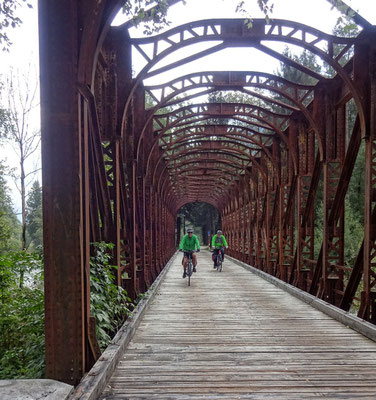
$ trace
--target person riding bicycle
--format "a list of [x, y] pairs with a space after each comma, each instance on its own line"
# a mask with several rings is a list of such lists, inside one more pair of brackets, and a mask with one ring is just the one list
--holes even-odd
[[[200, 252], [200, 246], [199, 241], [196, 235], [193, 234], [193, 229], [188, 227], [187, 232], [187, 233], [182, 239], [178, 250], [184, 252], [183, 266], [184, 270], [183, 277], [184, 278], [187, 276], [186, 271], [187, 264], [189, 253], [189, 252], [194, 251]], [[195, 253], [192, 254], [193, 268], [193, 272], [196, 272], [197, 261], [197, 257]]]
[[221, 230], [218, 230], [216, 234], [216, 235], [213, 236], [212, 241], [212, 248], [214, 249], [213, 254], [214, 268], [216, 268], [216, 264], [217, 256], [219, 252], [219, 250], [221, 250], [222, 256], [222, 262], [224, 259], [224, 255], [225, 253], [224, 248], [228, 248], [228, 245], [224, 235], [223, 235]]

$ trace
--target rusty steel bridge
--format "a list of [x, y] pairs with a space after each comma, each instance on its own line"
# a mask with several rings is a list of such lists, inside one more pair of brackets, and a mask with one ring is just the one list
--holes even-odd
[[[355, 305], [361, 319], [376, 325], [376, 28], [355, 12], [349, 13], [362, 31], [355, 37], [337, 37], [298, 22], [256, 19], [250, 28], [240, 19], [219, 19], [195, 21], [148, 37], [130, 37], [128, 23], [111, 27], [111, 22], [123, 3], [118, 0], [39, 0], [41, 80], [43, 185], [47, 377], [76, 385], [99, 357], [95, 334], [95, 320], [90, 314], [90, 243], [102, 241], [115, 243], [113, 264], [118, 266], [116, 280], [134, 299], [150, 287], [176, 251], [179, 208], [189, 203], [205, 202], [214, 206], [220, 214], [224, 233], [228, 239], [230, 256], [345, 311]], [[152, 85], [144, 84], [148, 79], [200, 58], [230, 47], [255, 48], [312, 78], [313, 84], [305, 85], [262, 71], [200, 71]], [[365, 147], [364, 238], [354, 265], [346, 267], [344, 257], [345, 198], [360, 147]], [[279, 42], [300, 47], [312, 53], [333, 70], [333, 78], [316, 72], [268, 46], [268, 42]], [[254, 104], [201, 102], [203, 96], [224, 91], [238, 91], [255, 99]], [[212, 42], [210, 46], [167, 64], [162, 62], [177, 51], [194, 44]], [[143, 57], [145, 65], [136, 76], [132, 76], [132, 48]], [[319, 256], [314, 256], [315, 228], [322, 225], [323, 235]], [[350, 126], [347, 116], [350, 102], [357, 110], [355, 122]], [[318, 201], [322, 202], [323, 216], [319, 222], [314, 211]], [[318, 187], [322, 187], [323, 200], [317, 198]]]

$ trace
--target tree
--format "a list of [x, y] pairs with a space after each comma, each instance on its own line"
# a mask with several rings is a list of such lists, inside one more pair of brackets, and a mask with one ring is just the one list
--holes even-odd
[[[280, 68], [276, 74], [294, 83], [311, 85], [317, 83], [316, 79], [293, 67], [288, 65], [282, 61], [280, 64]], [[317, 58], [314, 54], [307, 50], [304, 50], [301, 54], [297, 55], [291, 53], [290, 49], [287, 46], [283, 51], [283, 56], [287, 57], [301, 65], [308, 68], [314, 72], [320, 73], [322, 69], [321, 65], [318, 63]]]
[[[355, 11], [341, 0], [325, 0], [332, 5], [332, 8], [336, 8], [342, 14], [350, 19], [356, 19], [357, 17]], [[258, 5], [261, 10], [264, 14], [268, 20], [273, 12], [274, 5], [277, 0], [257, 0]], [[248, 14], [245, 8], [246, 3], [251, 0], [242, 0], [238, 2], [236, 9], [237, 12]], [[281, 1], [283, 0], [278, 0]]]
[[203, 242], [206, 243], [207, 236], [207, 232], [211, 231], [212, 234], [215, 230], [220, 228], [220, 216], [217, 209], [214, 208], [211, 204], [199, 202], [194, 203], [189, 203], [185, 205], [179, 210], [179, 214], [185, 217], [185, 220], [190, 222], [195, 228], [200, 228], [201, 232], [202, 233], [197, 236], [201, 237]]
[[0, 0], [0, 45], [4, 45], [2, 49], [4, 51], [8, 50], [11, 43], [10, 39], [7, 34], [6, 30], [9, 28], [15, 28], [20, 26], [22, 22], [20, 18], [16, 15], [16, 11], [24, 2], [30, 9], [32, 6], [28, 0]]
[[40, 129], [36, 130], [32, 128], [32, 122], [33, 110], [37, 107], [36, 96], [38, 84], [36, 79], [31, 79], [30, 68], [26, 75], [22, 75], [18, 72], [11, 70], [7, 78], [6, 87], [5, 91], [6, 97], [7, 115], [9, 128], [6, 132], [6, 139], [13, 147], [19, 162], [19, 171], [14, 176], [17, 186], [21, 196], [21, 222], [22, 226], [21, 243], [21, 250], [26, 250], [26, 194], [28, 179], [36, 173], [35, 169], [28, 171], [27, 162], [30, 162], [33, 155], [39, 148], [40, 138]]
[[143, 23], [144, 34], [151, 34], [160, 31], [164, 26], [169, 25], [166, 17], [167, 17], [168, 8], [173, 4], [182, 1], [185, 5], [185, 0], [126, 0], [123, 8], [123, 12], [128, 15], [132, 16], [132, 23], [135, 27]]
[[26, 228], [27, 238], [30, 245], [34, 248], [41, 248], [43, 241], [43, 233], [42, 229], [43, 225], [42, 216], [42, 189], [40, 185], [38, 180], [35, 180], [30, 190], [27, 201], [26, 208]]
[[6, 174], [6, 169], [4, 165], [0, 162], [0, 254], [10, 250], [10, 249], [15, 248], [20, 241], [16, 239], [20, 232], [20, 224], [14, 211], [5, 178]]

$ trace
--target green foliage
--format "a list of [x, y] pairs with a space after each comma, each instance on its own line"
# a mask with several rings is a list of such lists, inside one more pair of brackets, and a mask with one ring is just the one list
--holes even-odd
[[[123, 8], [123, 12], [131, 16], [132, 16], [132, 22], [134, 26], [138, 26], [142, 24], [144, 29], [143, 33], [149, 35], [155, 32], [159, 32], [164, 26], [168, 26], [169, 22], [167, 19], [167, 14], [169, 6], [167, 0], [129, 0], [125, 2]], [[186, 2], [182, 0], [184, 4]]]
[[99, 242], [101, 243], [93, 243], [93, 250], [94, 254], [90, 260], [90, 279], [91, 301], [91, 314], [96, 318], [97, 328], [97, 339], [102, 350], [106, 348], [112, 338], [123, 324], [128, 315], [130, 315], [132, 306], [131, 300], [128, 296], [126, 290], [116, 285], [115, 282], [114, 271], [116, 267], [111, 265], [111, 252], [114, 246], [112, 243]]
[[33, 249], [41, 249], [43, 242], [43, 232], [42, 209], [42, 189], [39, 183], [39, 181], [35, 181], [33, 184], [29, 194], [26, 206], [26, 230], [28, 239]]
[[[317, 80], [309, 75], [297, 69], [292, 66], [288, 65], [281, 61], [280, 64], [280, 68], [276, 74], [292, 82], [302, 84], [313, 84], [317, 83]], [[301, 54], [297, 55], [291, 53], [290, 49], [287, 47], [282, 52], [283, 56], [287, 57], [299, 64], [315, 72], [320, 73], [322, 68], [320, 64], [318, 63], [317, 58], [314, 54], [307, 50], [304, 50]]]
[[364, 235], [364, 206], [365, 184], [364, 180], [365, 172], [365, 146], [363, 142], [360, 147], [349, 185], [348, 191], [346, 196], [345, 205], [345, 265], [350, 267], [354, 266]]
[[[267, 21], [270, 19], [271, 15], [273, 12], [274, 5], [274, 1], [266, 0], [257, 0], [257, 3], [260, 9], [264, 14]], [[239, 1], [236, 7], [236, 12], [239, 12], [247, 15], [248, 17], [245, 21], [249, 28], [253, 27], [252, 26], [252, 21], [251, 17], [247, 11], [245, 7], [245, 5], [246, 1], [242, 0], [240, 1]]]
[[[0, 144], [7, 138], [12, 127], [10, 121], [10, 117], [9, 112], [0, 106]], [[0, 82], [0, 96], [4, 86], [2, 82]]]
[[[336, 25], [333, 30], [333, 35], [341, 37], [357, 37], [360, 32], [359, 27], [352, 21], [346, 17], [340, 17], [337, 21]], [[353, 57], [354, 53], [354, 48], [352, 47], [343, 55], [342, 55], [338, 61], [341, 66], [343, 66]], [[334, 56], [338, 56], [341, 51], [343, 50], [343, 46], [338, 45], [334, 45], [333, 48]], [[328, 66], [326, 68], [326, 74], [330, 77], [334, 77], [336, 74], [335, 70], [332, 67]]]
[[364, 176], [365, 178], [365, 146], [363, 141], [360, 147], [357, 158], [351, 178], [347, 195], [347, 205], [346, 209], [350, 209], [353, 216], [362, 226], [364, 221], [364, 207], [365, 185]]
[[357, 215], [358, 211], [349, 205], [349, 201], [350, 200], [346, 199], [345, 206], [346, 211], [345, 214], [345, 239], [344, 237], [345, 244], [344, 255], [345, 265], [349, 267], [353, 267], [357, 258], [364, 234], [364, 228], [363, 224]]
[[[31, 254], [24, 252], [11, 252], [6, 255], [0, 256], [0, 373], [0, 379], [35, 378], [43, 378], [44, 370], [44, 298], [41, 275], [42, 267], [42, 260], [40, 254]], [[30, 272], [27, 275], [27, 285], [21, 289], [18, 285], [18, 271], [21, 268]]]
[[22, 22], [20, 18], [16, 14], [16, 10], [24, 3], [30, 8], [32, 7], [31, 3], [27, 0], [0, 0], [0, 42], [3, 46], [3, 51], [8, 50], [11, 43], [6, 31], [10, 28], [15, 28], [20, 26]]
[[206, 244], [207, 236], [207, 231], [214, 232], [221, 227], [220, 216], [217, 210], [211, 204], [199, 202], [194, 203], [189, 203], [185, 205], [179, 210], [179, 214], [184, 217], [186, 222], [186, 226], [191, 225], [195, 227], [195, 233], [199, 238], [200, 242]]
[[1, 254], [12, 249], [19, 248], [20, 244], [21, 227], [16, 215], [13, 209], [12, 202], [9, 194], [9, 190], [6, 183], [5, 177], [6, 173], [6, 169], [4, 165], [0, 161], [0, 254]]

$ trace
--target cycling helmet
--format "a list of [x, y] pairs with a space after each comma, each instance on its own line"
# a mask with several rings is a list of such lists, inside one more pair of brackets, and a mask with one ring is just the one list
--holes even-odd
[[193, 229], [192, 228], [188, 228], [187, 231], [187, 233], [193, 233]]

